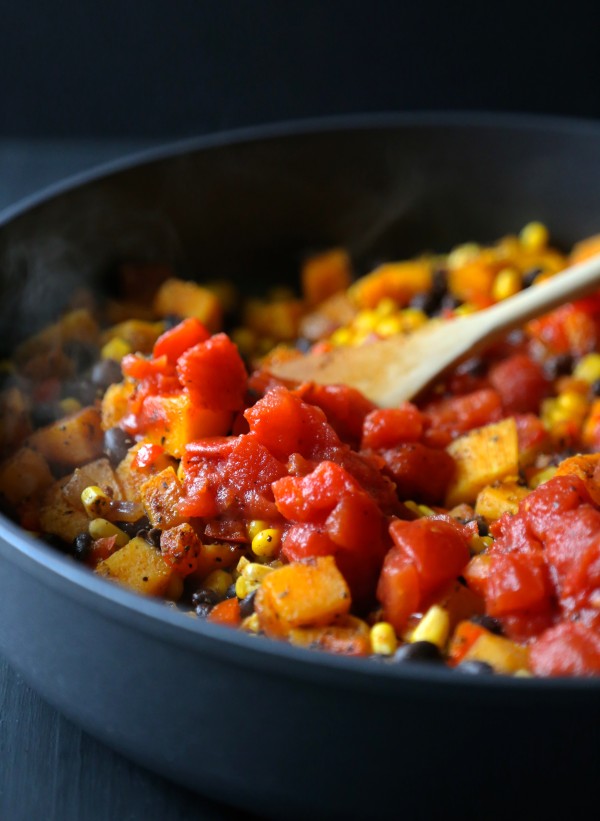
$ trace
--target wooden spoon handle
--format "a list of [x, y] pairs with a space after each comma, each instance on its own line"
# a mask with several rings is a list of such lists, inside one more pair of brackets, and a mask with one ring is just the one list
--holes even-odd
[[482, 327], [481, 340], [488, 341], [562, 304], [587, 295], [597, 289], [600, 283], [600, 255], [596, 255], [569, 268], [537, 286], [531, 287], [485, 310], [466, 317], [471, 325], [480, 323]]

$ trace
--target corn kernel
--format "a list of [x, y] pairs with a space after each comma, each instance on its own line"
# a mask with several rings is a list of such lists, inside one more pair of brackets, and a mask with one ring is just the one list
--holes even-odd
[[406, 308], [401, 312], [400, 317], [404, 331], [412, 331], [422, 326], [427, 323], [428, 319], [427, 315], [419, 309], [415, 308]]
[[242, 576], [251, 584], [260, 584], [267, 575], [272, 572], [273, 568], [258, 563], [248, 562], [244, 567], [242, 571]]
[[543, 249], [547, 246], [549, 238], [549, 233], [547, 227], [540, 222], [530, 222], [520, 231], [519, 238], [522, 244], [528, 251], [539, 251]]
[[375, 330], [378, 335], [384, 338], [400, 334], [404, 331], [404, 326], [401, 317], [397, 316], [390, 316], [384, 318], [378, 322]]
[[420, 517], [422, 515], [419, 509], [419, 505], [415, 502], [411, 500], [404, 502], [405, 507], [406, 507]]
[[456, 247], [448, 254], [447, 261], [448, 266], [454, 269], [459, 268], [476, 258], [479, 254], [481, 249], [480, 246], [475, 243], [466, 243]]
[[463, 316], [471, 314], [476, 312], [477, 310], [476, 306], [471, 303], [465, 302], [454, 309], [454, 314], [458, 316]]
[[352, 332], [349, 328], [345, 327], [341, 327], [334, 331], [330, 338], [331, 345], [342, 347], [352, 344], [353, 338]]
[[514, 268], [504, 268], [495, 277], [492, 287], [492, 296], [495, 301], [500, 301], [510, 297], [518, 293], [521, 289], [522, 282], [520, 274]]
[[396, 313], [397, 309], [397, 303], [391, 297], [385, 297], [380, 300], [375, 309], [378, 315], [382, 317], [387, 317], [392, 316]]
[[431, 516], [435, 515], [435, 511], [429, 507], [423, 504], [419, 504], [418, 509], [420, 516], [425, 517]]
[[64, 415], [68, 415], [76, 412], [81, 410], [82, 406], [80, 401], [73, 397], [67, 397], [60, 401], [60, 406], [61, 410]]
[[532, 476], [529, 481], [528, 484], [531, 489], [536, 489], [540, 485], [552, 478], [556, 472], [556, 466], [550, 466], [545, 469], [540, 471]]
[[572, 374], [577, 378], [591, 384], [600, 379], [600, 353], [592, 353], [583, 357], [577, 364]]
[[253, 613], [242, 621], [241, 625], [241, 629], [248, 632], [255, 633], [259, 633], [261, 628], [259, 618], [257, 613]]
[[105, 518], [110, 508], [110, 499], [104, 491], [99, 486], [88, 486], [81, 492], [81, 501], [87, 514], [91, 518], [95, 518], [100, 517]]
[[269, 523], [265, 520], [251, 520], [248, 524], [246, 529], [247, 531], [247, 535], [251, 542], [258, 533], [263, 530], [269, 528]]
[[131, 346], [125, 340], [118, 337], [115, 337], [107, 342], [101, 349], [101, 359], [110, 359], [119, 362], [123, 359], [123, 357], [132, 352]]
[[425, 614], [413, 632], [411, 638], [412, 643], [419, 641], [427, 641], [432, 643], [442, 649], [448, 638], [450, 626], [449, 614], [446, 610], [438, 605], [432, 605]]
[[245, 567], [249, 564], [250, 564], [249, 560], [244, 556], [242, 556], [239, 560], [237, 565], [236, 567], [236, 571], [238, 574], [242, 574]]
[[586, 397], [573, 391], [569, 391], [561, 394], [557, 397], [557, 404], [560, 409], [568, 413], [579, 416], [586, 413], [588, 405]]
[[366, 309], [359, 312], [354, 319], [353, 325], [357, 332], [370, 332], [374, 331], [380, 319], [376, 312], [376, 311]]
[[238, 599], [244, 599], [251, 591], [246, 580], [243, 576], [239, 576], [235, 584], [235, 592]]
[[531, 672], [524, 668], [520, 668], [514, 673], [514, 677], [523, 678], [531, 678], [534, 676]]
[[210, 589], [219, 596], [223, 597], [229, 587], [233, 582], [233, 578], [230, 573], [223, 570], [214, 570], [203, 580], [203, 587]]
[[91, 520], [88, 527], [88, 531], [92, 539], [96, 540], [102, 538], [116, 537], [116, 546], [123, 547], [130, 541], [130, 537], [122, 530], [104, 518], [96, 518]]
[[493, 540], [490, 536], [481, 537], [483, 536], [473, 535], [469, 541], [469, 547], [471, 551], [476, 554], [480, 554], [488, 548], [493, 544]]
[[257, 532], [252, 540], [251, 549], [257, 556], [264, 557], [271, 557], [277, 553], [281, 544], [281, 530], [274, 528], [266, 528]]
[[386, 622], [379, 622], [372, 627], [370, 631], [370, 639], [372, 652], [379, 655], [393, 655], [397, 648], [397, 639], [394, 629], [390, 623]]

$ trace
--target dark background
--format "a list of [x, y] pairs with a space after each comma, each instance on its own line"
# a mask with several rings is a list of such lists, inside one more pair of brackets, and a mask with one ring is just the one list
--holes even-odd
[[600, 51], [596, 13], [592, 4], [579, 2], [465, 2], [442, 0], [373, 0], [363, 3], [335, 0], [106, 0], [102, 2], [30, 0], [0, 4], [0, 137], [174, 137], [282, 119], [381, 110], [463, 109], [537, 112], [600, 117]]

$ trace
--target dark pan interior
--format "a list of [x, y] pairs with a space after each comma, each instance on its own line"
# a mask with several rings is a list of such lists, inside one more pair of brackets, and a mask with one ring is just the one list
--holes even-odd
[[[109, 744], [153, 769], [220, 800], [280, 818], [378, 818], [389, 812], [412, 819], [448, 816], [504, 818], [543, 811], [553, 818], [561, 809], [576, 813], [596, 803], [599, 756], [600, 692], [596, 682], [450, 682], [450, 676], [419, 672], [389, 676], [364, 662], [334, 661], [271, 645], [268, 651], [248, 637], [226, 638], [221, 630], [178, 628], [174, 613], [157, 619], [158, 607], [93, 578], [83, 583], [80, 568], [69, 570], [63, 557], [50, 557], [3, 524], [0, 545], [0, 648], [48, 700]], [[169, 261], [183, 274], [201, 278], [231, 277], [249, 291], [295, 277], [299, 260], [307, 250], [340, 243], [352, 251], [358, 272], [377, 261], [470, 240], [489, 241], [534, 219], [544, 220], [561, 247], [600, 230], [600, 127], [578, 123], [423, 117], [372, 118], [352, 123], [271, 128], [255, 135], [217, 137], [165, 150], [143, 164], [129, 163], [6, 213], [0, 233], [0, 324], [4, 349], [51, 317], [77, 285], [93, 283], [103, 289], [117, 260]]]

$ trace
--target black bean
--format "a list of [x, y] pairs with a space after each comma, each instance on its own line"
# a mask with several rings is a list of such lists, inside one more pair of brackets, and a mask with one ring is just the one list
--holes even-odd
[[104, 359], [96, 363], [92, 369], [90, 374], [90, 378], [93, 384], [102, 389], [108, 388], [111, 384], [121, 381], [122, 377], [121, 367], [119, 363], [111, 359]]
[[177, 315], [169, 315], [163, 318], [163, 322], [165, 326], [165, 330], [169, 330], [175, 327], [182, 322], [182, 317]]
[[555, 379], [559, 376], [564, 375], [571, 374], [573, 369], [573, 357], [568, 354], [561, 354], [547, 360], [544, 365], [544, 370], [547, 377], [551, 379]]
[[489, 535], [489, 526], [487, 522], [480, 516], [476, 516], [476, 520], [478, 529], [478, 535], [481, 537], [485, 537]]
[[147, 531], [147, 539], [149, 543], [156, 547], [160, 547], [161, 538], [162, 532], [159, 528], [153, 527]]
[[98, 350], [96, 346], [92, 344], [78, 340], [69, 340], [63, 344], [63, 351], [71, 360], [77, 372], [80, 372], [92, 366], [98, 355]]
[[114, 427], [109, 429], [104, 433], [103, 446], [103, 451], [109, 459], [112, 464], [117, 465], [124, 459], [128, 451], [135, 443], [133, 439], [129, 436], [120, 427]]
[[418, 641], [413, 643], [404, 645], [398, 649], [394, 656], [394, 661], [403, 663], [408, 662], [443, 663], [443, 657], [438, 647], [431, 642], [425, 641]]
[[78, 560], [83, 561], [88, 557], [93, 542], [92, 538], [88, 532], [83, 531], [77, 535], [73, 542], [72, 549], [73, 554]]
[[[146, 515], [134, 522], [115, 522], [119, 527], [131, 537], [140, 535], [147, 534], [150, 523]], [[143, 536], [148, 541], [147, 535]], [[160, 541], [159, 539], [159, 544], [154, 546], [160, 546]]]
[[523, 274], [522, 279], [522, 284], [523, 288], [527, 288], [531, 286], [538, 275], [542, 273], [542, 269], [538, 267], [529, 270]]
[[600, 396], [600, 379], [598, 379], [593, 382], [591, 386], [591, 391], [593, 395], [597, 397]]
[[459, 672], [472, 675], [490, 675], [495, 673], [494, 668], [489, 664], [487, 662], [475, 660], [468, 660], [458, 665], [455, 669]]
[[65, 543], [63, 539], [53, 534], [45, 533], [42, 538], [46, 544], [53, 548], [58, 550], [63, 553], [69, 551], [69, 547], [68, 543]]
[[503, 635], [503, 628], [501, 622], [495, 618], [484, 614], [471, 616], [470, 621], [497, 635]]
[[256, 589], [250, 593], [243, 599], [240, 602], [240, 614], [243, 619], [251, 615], [254, 611], [254, 606], [256, 593]]
[[213, 607], [213, 605], [207, 602], [202, 602], [195, 606], [195, 611], [198, 617], [202, 618], [206, 618], [209, 614]]
[[235, 582], [228, 586], [225, 594], [225, 598], [228, 599], [234, 598], [236, 595], [236, 586]]
[[60, 408], [55, 403], [39, 402], [34, 404], [31, 410], [31, 420], [35, 428], [46, 426], [57, 420], [61, 414]]
[[208, 588], [201, 588], [192, 594], [192, 602], [194, 605], [209, 604], [212, 608], [219, 600], [219, 596], [212, 590]]
[[443, 310], [453, 310], [458, 307], [462, 302], [452, 294], [446, 294], [443, 298], [440, 304], [440, 308]]
[[299, 337], [295, 343], [295, 348], [303, 353], [307, 353], [310, 349], [313, 343], [310, 340], [303, 337]]
[[441, 302], [440, 298], [436, 293], [430, 292], [419, 292], [413, 296], [409, 303], [410, 307], [420, 310], [429, 316], [433, 315], [439, 310]]
[[98, 395], [98, 388], [92, 384], [90, 380], [83, 377], [76, 379], [68, 380], [63, 383], [61, 394], [63, 398], [70, 397], [77, 399], [84, 405], [92, 404]]

